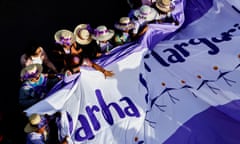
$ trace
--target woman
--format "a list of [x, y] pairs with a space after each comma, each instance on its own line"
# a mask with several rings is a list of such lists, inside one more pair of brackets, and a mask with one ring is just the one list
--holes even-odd
[[31, 42], [27, 47], [24, 53], [25, 54], [22, 54], [20, 58], [20, 62], [22, 67], [25, 67], [31, 64], [44, 64], [42, 65], [47, 67], [45, 68], [48, 68], [47, 72], [51, 72], [56, 73], [58, 72], [56, 68], [52, 62], [48, 57], [48, 56], [45, 51], [40, 45], [35, 42]]
[[99, 26], [95, 29], [94, 30], [92, 37], [95, 41], [96, 40], [98, 46], [101, 52], [101, 53], [106, 55], [106, 54], [110, 53], [110, 52], [114, 47], [113, 43], [113, 39], [112, 38], [114, 37], [115, 31], [112, 29], [108, 29], [105, 25], [101, 25]]
[[52, 115], [42, 114], [41, 115], [36, 113], [31, 114], [28, 118], [28, 122], [24, 128], [24, 132], [26, 133], [26, 144], [65, 144], [69, 143], [67, 141], [68, 136], [65, 136], [63, 140], [59, 141], [58, 138], [58, 136], [56, 137], [55, 135], [59, 135], [53, 126], [53, 125], [57, 125], [57, 124], [55, 120], [60, 117], [61, 117], [61, 113], [59, 112], [57, 112]]
[[99, 49], [96, 41], [92, 39], [93, 30], [90, 24], [78, 24], [74, 30], [74, 34], [76, 37], [76, 41], [79, 47], [81, 47], [83, 51], [82, 52], [83, 57], [88, 58], [91, 60], [97, 59], [97, 58], [101, 57], [102, 54], [100, 49]]
[[31, 64], [23, 68], [22, 69], [20, 74], [21, 82], [22, 82], [20, 87], [19, 94], [19, 104], [22, 109], [26, 109], [38, 102], [46, 97], [48, 93], [51, 89], [61, 78], [51, 75], [42, 73], [43, 68], [41, 64]]
[[114, 26], [116, 30], [116, 32], [114, 37], [114, 41], [115, 45], [120, 45], [124, 44], [128, 42], [131, 42], [133, 38], [132, 29], [134, 28], [134, 24], [130, 19], [129, 17], [121, 17], [119, 21], [120, 22], [115, 23]]
[[57, 31], [54, 36], [55, 41], [56, 45], [52, 51], [53, 61], [56, 66], [58, 71], [62, 73], [65, 72], [67, 66], [67, 62], [66, 62], [69, 56], [74, 55], [79, 55], [82, 53], [82, 49], [77, 47], [76, 39], [74, 35], [70, 30], [63, 29], [58, 31]]

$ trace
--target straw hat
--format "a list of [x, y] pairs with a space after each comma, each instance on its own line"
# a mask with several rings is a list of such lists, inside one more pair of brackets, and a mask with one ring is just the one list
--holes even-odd
[[107, 28], [105, 25], [101, 25], [99, 26], [94, 30], [94, 34], [93, 34], [92, 38], [96, 40], [103, 41], [109, 40], [114, 36], [115, 32], [114, 30], [108, 29]]
[[116, 29], [123, 30], [121, 31], [130, 30], [134, 28], [134, 24], [130, 19], [129, 17], [121, 17], [119, 21], [119, 22], [114, 25]]
[[79, 24], [74, 30], [74, 34], [76, 38], [76, 42], [82, 45], [86, 45], [90, 43], [92, 41], [91, 32], [91, 28], [89, 24]]
[[72, 45], [75, 41], [75, 37], [73, 33], [74, 32], [69, 31], [71, 30], [62, 29], [62, 30], [57, 31], [54, 36], [54, 38], [56, 42], [57, 43], [63, 45], [63, 44]]
[[41, 73], [42, 73], [43, 68], [41, 64], [31, 64], [23, 68], [22, 69], [20, 75], [21, 79], [23, 80], [27, 80], [33, 78], [34, 78], [40, 74]]
[[171, 7], [171, 0], [156, 0], [156, 4], [155, 2], [156, 8], [157, 8], [161, 11], [166, 13], [171, 11], [172, 10]]
[[36, 125], [40, 124], [41, 120], [41, 116], [39, 114], [33, 113], [35, 114], [30, 115], [29, 119], [29, 123], [25, 126], [24, 131], [24, 132], [28, 133], [33, 132], [38, 130], [38, 126]]
[[135, 10], [134, 12], [134, 16], [138, 18], [145, 19], [147, 21], [151, 21], [155, 19], [157, 17], [158, 13], [156, 10], [148, 5], [142, 5], [140, 8]]

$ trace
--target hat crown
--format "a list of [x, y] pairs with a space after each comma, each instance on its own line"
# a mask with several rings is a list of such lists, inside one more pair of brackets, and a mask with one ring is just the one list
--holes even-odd
[[59, 38], [66, 39], [71, 39], [73, 34], [72, 33], [72, 32], [65, 30], [63, 31], [62, 31], [60, 35], [61, 37]]
[[128, 17], [124, 17], [120, 18], [120, 19], [119, 23], [122, 24], [129, 24], [130, 22], [130, 18]]
[[79, 31], [79, 37], [84, 40], [87, 40], [90, 36], [90, 34], [88, 30], [87, 29], [83, 29]]
[[103, 25], [99, 26], [95, 29], [100, 32], [104, 32], [107, 31], [107, 27]]
[[31, 66], [27, 68], [29, 69], [25, 69], [27, 70], [26, 73], [31, 74], [33, 74], [37, 72], [37, 67], [34, 65]]
[[94, 33], [96, 36], [103, 36], [107, 34], [108, 34], [109, 31], [108, 30], [106, 26], [104, 25], [100, 25], [102, 26], [98, 26], [95, 30]]
[[90, 43], [92, 40], [92, 29], [90, 25], [88, 24], [79, 24], [79, 26], [78, 24], [74, 30], [74, 35], [76, 36], [75, 39], [76, 37], [76, 42], [82, 45], [86, 45]]
[[173, 8], [171, 4], [171, 0], [157, 0], [155, 6], [161, 11], [166, 13], [172, 10], [172, 8]]
[[22, 69], [20, 75], [21, 79], [23, 80], [27, 80], [33, 78], [34, 78], [39, 74], [41, 73], [43, 68], [41, 64], [31, 64], [23, 68]]
[[29, 123], [32, 125], [37, 125], [41, 122], [41, 118], [39, 114], [32, 114], [29, 118]]
[[157, 4], [158, 3], [163, 6], [170, 6], [171, 2], [170, 0], [157, 0]]
[[140, 7], [140, 11], [141, 15], [149, 15], [150, 14], [152, 10], [150, 6], [146, 5], [144, 5]]
[[121, 17], [119, 20], [119, 22], [114, 24], [115, 28], [119, 30], [124, 31], [133, 29], [135, 25], [134, 24], [131, 20], [130, 17]]
[[151, 21], [155, 19], [158, 15], [157, 11], [155, 9], [148, 5], [142, 5], [140, 8], [134, 11], [134, 16], [138, 19], [142, 19], [146, 21]]

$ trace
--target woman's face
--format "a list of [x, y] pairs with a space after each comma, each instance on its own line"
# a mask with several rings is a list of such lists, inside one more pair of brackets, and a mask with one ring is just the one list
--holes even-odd
[[65, 44], [61, 45], [66, 49], [70, 49], [71, 47], [71, 45], [63, 43]]
[[109, 40], [105, 40], [101, 41], [98, 42], [102, 43], [107, 43], [108, 41]]

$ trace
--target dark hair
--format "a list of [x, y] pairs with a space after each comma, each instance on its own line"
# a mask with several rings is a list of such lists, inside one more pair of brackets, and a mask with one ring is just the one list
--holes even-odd
[[68, 64], [69, 68], [73, 68], [77, 67], [81, 65], [83, 61], [83, 57], [79, 55], [69, 55], [67, 61], [67, 66]]
[[32, 40], [30, 41], [29, 41], [25, 50], [25, 54], [29, 57], [34, 54], [35, 54], [36, 51], [39, 46], [40, 48], [40, 44], [37, 42], [33, 40]]

